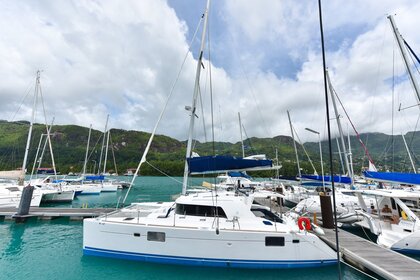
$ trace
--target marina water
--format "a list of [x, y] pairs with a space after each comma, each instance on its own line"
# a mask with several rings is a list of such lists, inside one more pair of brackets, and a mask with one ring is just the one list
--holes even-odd
[[[83, 228], [81, 221], [69, 221], [66, 217], [48, 221], [30, 220], [23, 224], [19, 224], [9, 221], [0, 221], [0, 279], [58, 279], [62, 280], [73, 279], [114, 279], [118, 280], [143, 279], [255, 279], [309, 279], [313, 280], [324, 279], [337, 279], [337, 266], [307, 269], [260, 270], [194, 267], [156, 264], [88, 256], [83, 256], [82, 250]], [[153, 177], [138, 177], [135, 186], [130, 192], [126, 204], [136, 201], [142, 202], [153, 201], [171, 201], [175, 195], [181, 192], [181, 178]], [[116, 207], [117, 203], [121, 203], [126, 191], [120, 191], [116, 193], [104, 193], [94, 196], [80, 196], [70, 205], [46, 205], [52, 207]], [[371, 279], [346, 265], [342, 265], [342, 274], [344, 279]], [[203, 179], [194, 177], [190, 185], [201, 185]], [[206, 178], [210, 182], [214, 179]], [[127, 176], [124, 180], [130, 180]]]

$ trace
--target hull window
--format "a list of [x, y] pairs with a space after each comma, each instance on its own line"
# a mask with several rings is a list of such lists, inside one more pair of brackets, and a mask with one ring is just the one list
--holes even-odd
[[147, 232], [147, 240], [150, 241], [165, 242], [165, 233], [163, 232]]
[[265, 245], [268, 246], [284, 246], [285, 244], [285, 242], [284, 237], [271, 237], [267, 236], [266, 238], [265, 236]]

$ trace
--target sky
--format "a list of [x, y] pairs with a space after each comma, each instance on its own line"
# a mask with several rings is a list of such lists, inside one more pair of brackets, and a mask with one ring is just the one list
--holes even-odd
[[[201, 18], [206, 5], [205, 0], [130, 0], [64, 1], [60, 0], [24, 1], [0, 0], [0, 119], [11, 121], [31, 119], [36, 70], [41, 70], [41, 86], [47, 122], [54, 117], [56, 124], [74, 124], [103, 130], [109, 113], [109, 127], [151, 132], [172, 88], [173, 92], [157, 132], [183, 141], [188, 138], [189, 113], [184, 106], [191, 106], [200, 41], [203, 24]], [[326, 112], [317, 0], [289, 0], [231, 0], [227, 1], [213, 0], [210, 9], [208, 33], [200, 82], [200, 89], [194, 138], [210, 142], [213, 128], [215, 141], [237, 142], [241, 139], [237, 113], [241, 115], [244, 137], [273, 137], [279, 135], [291, 135], [287, 114], [289, 109], [294, 128], [302, 141], [316, 141], [318, 136], [304, 129], [319, 131], [322, 138], [326, 138]], [[399, 134], [415, 130], [419, 112], [414, 92], [408, 78], [387, 17], [392, 14], [402, 35], [416, 53], [420, 55], [420, 36], [418, 32], [420, 8], [420, 2], [415, 0], [353, 0], [323, 1], [322, 9], [327, 65], [333, 86], [358, 131]], [[341, 108], [340, 114], [344, 129], [353, 134]], [[38, 106], [36, 122], [45, 122], [42, 106]], [[333, 118], [331, 124], [333, 135], [338, 131]]]

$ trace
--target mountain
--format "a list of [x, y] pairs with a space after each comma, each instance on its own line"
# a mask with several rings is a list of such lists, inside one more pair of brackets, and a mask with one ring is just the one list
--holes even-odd
[[[53, 127], [51, 134], [54, 155], [57, 168], [63, 173], [72, 172], [78, 173], [82, 170], [88, 135], [89, 128], [73, 125], [58, 125]], [[142, 175], [160, 175], [164, 173], [173, 176], [182, 175], [184, 166], [185, 148], [185, 141], [181, 141], [162, 135], [156, 135], [147, 159], [149, 164], [145, 164], [141, 171]], [[108, 154], [107, 171], [115, 172], [113, 155], [114, 153], [118, 171], [121, 175], [129, 168], [136, 168], [151, 133], [128, 130], [111, 129], [110, 148]], [[368, 148], [370, 153], [378, 167], [400, 171], [409, 170], [410, 165], [403, 141], [401, 136], [392, 136], [380, 133], [369, 133], [360, 135]], [[25, 147], [29, 122], [24, 121], [14, 122], [0, 121], [0, 170], [15, 169], [21, 167]], [[279, 172], [283, 175], [296, 175], [297, 169], [292, 137], [287, 136], [278, 136], [271, 138], [258, 138], [254, 137], [244, 140], [245, 154], [265, 154], [271, 159], [275, 158], [276, 152], [283, 167]], [[194, 151], [201, 155], [208, 155], [212, 154], [242, 156], [241, 143], [217, 142], [200, 143], [196, 141], [194, 145]], [[92, 130], [87, 171], [92, 172], [97, 172], [102, 142], [102, 131]], [[356, 137], [352, 136], [351, 141], [355, 173], [368, 164], [364, 153]], [[28, 173], [32, 170], [33, 163], [41, 134], [46, 132], [46, 125], [34, 124], [32, 143], [29, 155], [30, 162], [28, 166]], [[304, 144], [316, 168], [320, 172], [319, 153], [319, 147], [317, 142], [310, 142]], [[418, 162], [416, 155], [419, 151], [420, 138], [414, 131], [405, 135], [407, 143], [412, 149], [414, 159]], [[298, 151], [302, 172], [312, 173], [312, 169], [302, 148], [298, 144]], [[335, 171], [339, 170], [340, 166], [335, 139], [332, 144]], [[322, 141], [324, 164], [328, 165], [328, 141]], [[46, 152], [43, 161], [42, 167], [51, 167], [50, 152]], [[259, 173], [265, 176], [274, 175], [266, 173]]]

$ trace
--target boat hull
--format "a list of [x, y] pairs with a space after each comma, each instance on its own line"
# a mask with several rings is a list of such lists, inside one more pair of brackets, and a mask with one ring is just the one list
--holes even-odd
[[51, 193], [43, 194], [41, 202], [72, 202], [74, 199], [75, 195], [75, 191], [61, 191], [59, 192], [55, 192]]
[[[315, 236], [310, 234], [306, 235], [300, 235], [293, 233], [229, 230], [220, 230], [217, 235], [215, 229], [191, 228], [160, 226], [155, 226], [136, 224], [110, 223], [95, 219], [84, 219], [83, 251], [85, 255], [108, 257], [132, 260], [183, 265], [224, 267], [273, 269], [282, 268], [317, 267], [331, 265], [337, 263], [332, 250]], [[273, 237], [284, 237], [284, 246], [266, 246], [266, 236]], [[149, 232], [164, 233], [164, 241], [149, 240]]]

